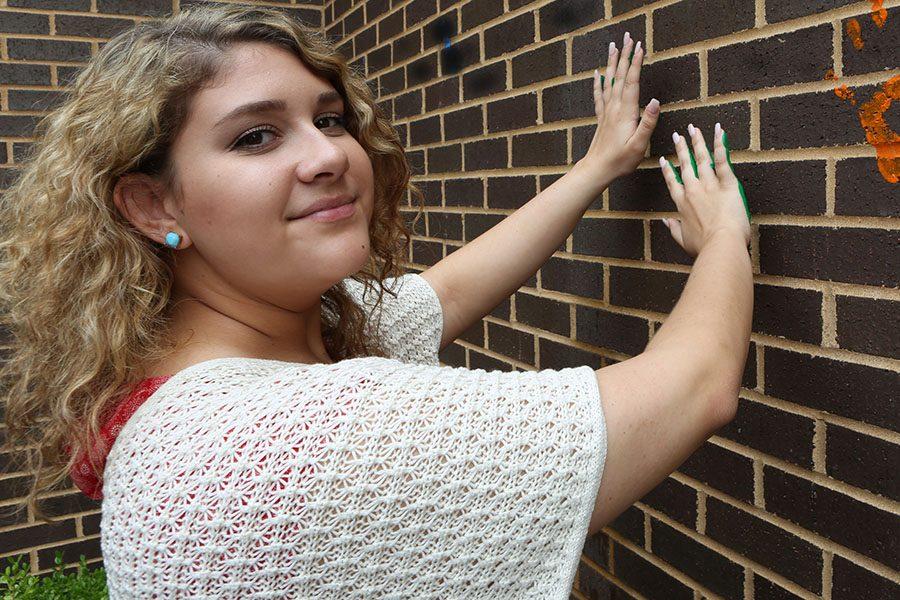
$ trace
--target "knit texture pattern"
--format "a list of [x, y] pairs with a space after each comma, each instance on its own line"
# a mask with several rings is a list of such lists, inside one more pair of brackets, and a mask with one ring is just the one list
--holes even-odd
[[407, 333], [391, 338], [398, 357], [364, 357], [327, 364], [302, 364], [252, 358], [220, 358], [198, 363], [175, 374], [141, 405], [123, 428], [110, 452], [104, 473], [101, 540], [110, 598], [362, 598], [568, 599], [605, 462], [607, 437], [594, 371], [589, 367], [519, 372], [472, 370], [436, 365], [442, 325], [439, 300], [423, 278], [411, 273], [403, 292], [386, 304], [380, 326]]

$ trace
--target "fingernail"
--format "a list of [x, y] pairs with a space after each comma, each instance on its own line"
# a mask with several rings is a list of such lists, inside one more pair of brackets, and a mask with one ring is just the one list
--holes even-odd
[[659, 112], [659, 107], [660, 105], [658, 100], [654, 98], [648, 103], [648, 108], [650, 112], [655, 114], [655, 113]]
[[625, 31], [624, 40], [626, 44], [628, 42], [630, 38], [630, 33]]
[[596, 80], [598, 77], [599, 73], [598, 69], [595, 69], [594, 72], [594, 79]]
[[609, 53], [611, 54], [614, 52], [615, 48], [615, 42], [610, 42], [609, 47]]
[[722, 129], [720, 123], [717, 122], [715, 125], [715, 134], [717, 138], [721, 136]]
[[679, 142], [680, 138], [679, 134], [677, 132], [673, 132], [673, 140], [676, 144]]
[[638, 41], [635, 48], [635, 52], [639, 51], [641, 47], [641, 41]]
[[659, 160], [660, 167], [663, 168], [664, 168], [666, 164], [666, 158], [661, 156]]
[[689, 135], [693, 136], [694, 134], [694, 128], [692, 124], [690, 124], [689, 123], [688, 128]]

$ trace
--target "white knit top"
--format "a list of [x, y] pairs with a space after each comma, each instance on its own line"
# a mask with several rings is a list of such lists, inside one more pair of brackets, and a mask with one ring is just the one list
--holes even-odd
[[436, 358], [444, 321], [438, 298], [425, 279], [412, 272], [390, 283], [400, 289], [397, 299], [385, 294], [380, 330], [393, 358], [365, 357], [328, 364], [305, 364], [241, 357], [208, 360], [173, 374], [131, 417], [112, 446], [104, 472], [101, 541], [110, 599], [174, 598], [447, 599], [568, 599], [605, 462], [607, 437], [594, 370], [588, 367], [518, 372], [442, 367]]

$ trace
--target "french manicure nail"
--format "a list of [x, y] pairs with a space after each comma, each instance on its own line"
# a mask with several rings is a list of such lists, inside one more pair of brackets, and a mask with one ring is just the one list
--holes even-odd
[[628, 42], [630, 38], [630, 33], [625, 31], [624, 40], [626, 44]]
[[679, 142], [680, 138], [679, 134], [677, 132], [673, 132], [673, 140], [676, 144]]
[[641, 47], [641, 41], [638, 41], [635, 48], [635, 52], [639, 51]]
[[692, 124], [690, 124], [689, 123], [688, 128], [689, 135], [693, 136], [694, 134], [694, 128]]

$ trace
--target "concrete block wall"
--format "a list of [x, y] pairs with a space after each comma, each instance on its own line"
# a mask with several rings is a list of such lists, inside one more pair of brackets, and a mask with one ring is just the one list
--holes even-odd
[[[425, 217], [417, 222], [408, 268], [421, 272], [512, 213], [568, 170], [585, 153], [594, 130], [589, 79], [605, 58], [606, 45], [628, 31], [647, 48], [640, 104], [659, 98], [663, 111], [644, 164], [596, 199], [571, 236], [529, 282], [441, 353], [443, 364], [501, 370], [610, 365], [640, 353], [682, 293], [692, 263], [658, 219], [677, 215], [655, 160], [673, 152], [670, 134], [692, 123], [709, 133], [717, 120], [729, 131], [736, 171], [744, 184], [753, 214], [754, 324], [737, 418], [603, 532], [586, 540], [572, 598], [892, 598], [900, 596], [900, 482], [900, 425], [895, 397], [900, 379], [897, 162], [883, 159], [900, 129], [896, 99], [900, 1], [794, 0], [326, 0], [322, 3], [243, 2], [281, 7], [320, 26], [367, 78], [401, 135], [426, 202]], [[139, 19], [165, 15], [189, 4], [183, 0], [124, 2], [106, 0], [0, 0], [0, 187], [11, 180], [38, 116], [105, 39]], [[60, 528], [26, 521], [0, 524], [0, 557], [28, 552], [35, 572], [50, 568], [54, 548], [64, 549], [68, 565], [82, 552], [99, 565], [99, 506], [72, 489], [53, 492], [58, 514], [69, 517]], [[0, 502], [11, 502], [22, 474], [2, 475]], [[882, 116], [884, 128], [872, 127], [873, 114]]]

